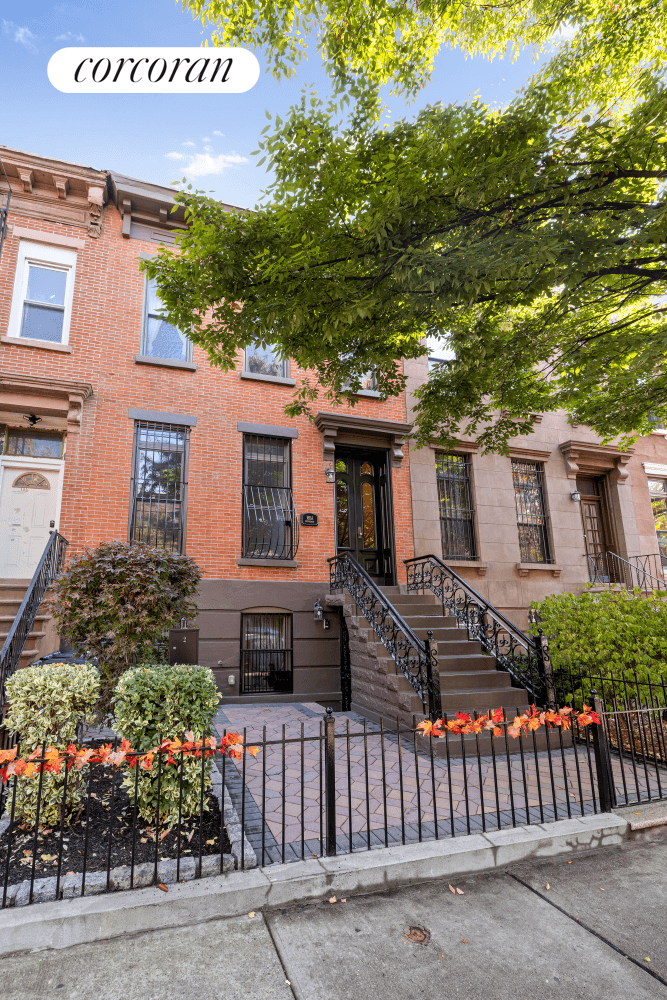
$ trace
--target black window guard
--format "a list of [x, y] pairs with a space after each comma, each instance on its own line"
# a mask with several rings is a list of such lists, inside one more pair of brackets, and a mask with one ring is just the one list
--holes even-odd
[[182, 552], [185, 532], [189, 428], [184, 426], [136, 420], [129, 539], [175, 552]]
[[436, 458], [436, 474], [437, 480], [443, 559], [476, 560], [474, 512], [470, 487], [470, 461], [468, 456], [437, 453]]
[[291, 440], [287, 439], [249, 434], [244, 436], [244, 461], [242, 546], [244, 558], [269, 559], [293, 559], [297, 551], [299, 538], [298, 518], [295, 510], [291, 485]]

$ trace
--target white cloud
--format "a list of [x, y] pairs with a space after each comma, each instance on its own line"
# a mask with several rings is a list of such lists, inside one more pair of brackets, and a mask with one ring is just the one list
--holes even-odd
[[214, 157], [209, 153], [197, 153], [191, 157], [189, 164], [183, 168], [185, 175], [192, 177], [199, 177], [223, 173], [226, 168], [236, 165], [248, 162], [246, 157], [241, 156], [237, 154], [220, 154]]
[[224, 137], [224, 133], [221, 132], [217, 130], [215, 130], [214, 132], [213, 130], [213, 135], [220, 137]]
[[206, 143], [210, 143], [211, 142], [211, 138], [209, 137], [204, 137], [202, 140], [202, 142]]
[[179, 152], [170, 152], [166, 154], [165, 153], [165, 157], [173, 160], [181, 160], [185, 159], [185, 155]]
[[22, 45], [31, 51], [36, 52], [37, 48], [35, 43], [39, 41], [39, 37], [35, 35], [26, 27], [17, 26], [13, 22], [2, 19], [3, 33], [13, 35], [14, 41]]
[[182, 146], [191, 147], [195, 147], [195, 143], [191, 141], [186, 141], [181, 143]]
[[571, 41], [577, 33], [578, 28], [571, 23], [567, 22], [558, 28], [558, 29], [552, 36], [552, 42], [555, 46], [565, 41]]
[[56, 37], [54, 41], [69, 41], [81, 43], [85, 42], [84, 36], [80, 33], [67, 32]]

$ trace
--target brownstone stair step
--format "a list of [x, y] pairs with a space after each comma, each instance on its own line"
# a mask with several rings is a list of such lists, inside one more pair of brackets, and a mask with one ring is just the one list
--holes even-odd
[[508, 673], [499, 671], [468, 671], [453, 673], [440, 672], [440, 682], [441, 692], [467, 690], [472, 694], [479, 689], [489, 690], [490, 689], [505, 690], [511, 687], [511, 678]]

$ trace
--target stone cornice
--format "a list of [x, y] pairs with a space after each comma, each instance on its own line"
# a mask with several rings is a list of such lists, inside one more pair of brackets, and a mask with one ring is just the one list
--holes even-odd
[[29, 412], [39, 415], [66, 417], [68, 432], [78, 433], [80, 429], [84, 401], [93, 396], [93, 388], [90, 383], [77, 380], [53, 378], [0, 371], [0, 410], [11, 412]]
[[552, 453], [550, 450], [510, 446], [510, 457], [520, 459], [539, 462], [545, 462], [551, 457]]
[[314, 424], [323, 435], [323, 460], [332, 460], [335, 452], [335, 440], [340, 433], [355, 434], [361, 437], [381, 437], [390, 439], [393, 465], [400, 466], [403, 458], [402, 448], [412, 429], [412, 424], [375, 418], [357, 416], [347, 413], [325, 412], [321, 411], [315, 415]]
[[605, 445], [592, 442], [570, 440], [560, 444], [559, 448], [564, 457], [568, 478], [576, 479], [578, 473], [603, 474], [611, 470], [615, 470], [617, 483], [622, 484], [626, 482], [629, 476], [627, 465], [635, 449], [631, 448], [620, 450], [616, 445]]

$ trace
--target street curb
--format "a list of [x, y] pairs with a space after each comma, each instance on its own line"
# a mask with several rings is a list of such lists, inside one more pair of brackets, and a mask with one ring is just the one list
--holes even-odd
[[404, 885], [499, 868], [522, 861], [619, 845], [629, 836], [630, 823], [616, 814], [602, 814], [443, 840], [404, 845], [329, 858], [312, 858], [299, 862], [225, 874], [173, 885], [166, 893], [154, 887], [8, 909], [0, 912], [0, 958], [32, 951], [67, 948], [79, 944], [172, 927], [182, 927], [206, 921], [305, 902], [327, 899], [332, 893], [341, 896], [370, 893]]

